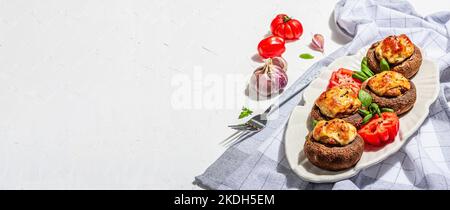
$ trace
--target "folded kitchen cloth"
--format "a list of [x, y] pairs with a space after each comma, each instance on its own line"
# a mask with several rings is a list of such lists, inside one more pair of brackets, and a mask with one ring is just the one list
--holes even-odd
[[442, 12], [423, 17], [415, 12], [414, 8], [406, 1], [366, 0], [342, 0], [337, 3], [334, 11], [335, 19], [339, 33], [352, 38], [352, 41], [310, 67], [284, 94], [280, 96], [280, 100], [287, 98], [296, 92], [304, 82], [304, 78], [318, 75], [323, 68], [339, 57], [356, 53], [359, 49], [385, 37], [389, 35], [406, 33], [421, 49], [425, 57], [435, 59], [439, 66], [441, 87], [438, 99], [431, 105], [429, 116], [417, 132], [412, 136], [401, 150], [379, 164], [363, 170], [357, 175], [350, 179], [330, 184], [315, 184], [304, 181], [294, 174], [290, 168], [285, 157], [283, 134], [290, 113], [301, 100], [302, 92], [291, 99], [284, 105], [279, 108], [280, 116], [274, 120], [269, 121], [267, 128], [230, 148], [201, 175], [196, 177], [195, 183], [209, 189], [450, 189], [450, 109], [448, 103], [450, 95], [450, 12]]

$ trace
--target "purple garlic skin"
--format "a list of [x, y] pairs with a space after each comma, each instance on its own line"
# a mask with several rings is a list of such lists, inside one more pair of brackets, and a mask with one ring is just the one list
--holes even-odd
[[281, 62], [282, 63], [275, 65], [270, 58], [265, 62], [265, 65], [260, 67], [255, 70], [252, 76], [250, 82], [250, 86], [257, 92], [258, 96], [262, 96], [267, 97], [276, 94], [280, 93], [286, 87], [288, 83], [288, 77], [285, 70], [287, 65]]
[[312, 49], [316, 50], [323, 53], [324, 51], [324, 37], [320, 34], [315, 34], [312, 39], [312, 41], [310, 45]]

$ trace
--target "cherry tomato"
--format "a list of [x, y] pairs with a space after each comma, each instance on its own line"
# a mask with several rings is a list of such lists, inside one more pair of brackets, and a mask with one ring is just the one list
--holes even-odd
[[366, 124], [362, 126], [358, 133], [364, 140], [368, 144], [376, 146], [381, 146], [387, 143], [394, 141], [395, 138], [399, 130], [399, 119], [395, 113], [387, 112], [383, 112], [381, 118], [377, 116], [373, 118]]
[[358, 80], [352, 77], [353, 71], [348, 69], [340, 68], [340, 69], [332, 73], [332, 75], [330, 79], [329, 84], [327, 88], [329, 89], [335, 86], [346, 85], [350, 85], [354, 91], [355, 90], [357, 93], [361, 87], [361, 82]]
[[264, 58], [281, 57], [281, 56], [285, 51], [286, 50], [285, 46], [285, 42], [283, 38], [276, 36], [269, 36], [261, 41], [258, 45], [258, 51], [260, 56]]
[[290, 18], [290, 17], [284, 14], [279, 14], [272, 20], [271, 25], [271, 30], [273, 35], [279, 36], [287, 40], [295, 40], [299, 38], [302, 34], [303, 33], [303, 29], [302, 25], [298, 20]]

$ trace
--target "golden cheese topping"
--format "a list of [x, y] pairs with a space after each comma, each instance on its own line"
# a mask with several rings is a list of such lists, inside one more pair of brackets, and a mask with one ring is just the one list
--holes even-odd
[[321, 142], [325, 144], [337, 145], [341, 145], [343, 146], [348, 144], [352, 142], [355, 138], [357, 134], [357, 129], [352, 124], [348, 123], [343, 120], [339, 119], [332, 119], [334, 120], [326, 121], [322, 120], [317, 123], [313, 131], [313, 139], [317, 141]]
[[411, 85], [408, 79], [407, 79], [401, 74], [397, 72], [393, 71], [384, 71], [374, 76], [368, 81], [368, 85], [373, 92], [380, 96], [391, 97], [396, 97], [401, 95], [405, 92], [411, 88]]
[[333, 118], [341, 116], [349, 115], [354, 113], [361, 107], [361, 103], [358, 98], [356, 91], [349, 86], [336, 86], [332, 88], [321, 94], [315, 103], [318, 107], [323, 115]]
[[414, 52], [414, 44], [410, 40], [405, 34], [402, 34], [398, 36], [389, 36], [382, 41], [376, 46], [375, 51], [377, 57], [380, 61], [383, 57], [391, 64], [397, 64], [402, 62], [411, 56]]

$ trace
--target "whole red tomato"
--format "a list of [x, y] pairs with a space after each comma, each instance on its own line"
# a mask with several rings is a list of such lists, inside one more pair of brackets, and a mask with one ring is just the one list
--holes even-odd
[[278, 14], [273, 20], [271, 24], [271, 30], [273, 35], [279, 36], [287, 40], [295, 40], [299, 38], [302, 34], [303, 33], [303, 29], [302, 25], [298, 20], [290, 18], [290, 17], [284, 14]]
[[276, 36], [269, 36], [261, 41], [258, 45], [258, 51], [260, 56], [264, 58], [281, 57], [281, 56], [285, 51], [286, 50], [285, 46], [285, 42], [283, 38]]

